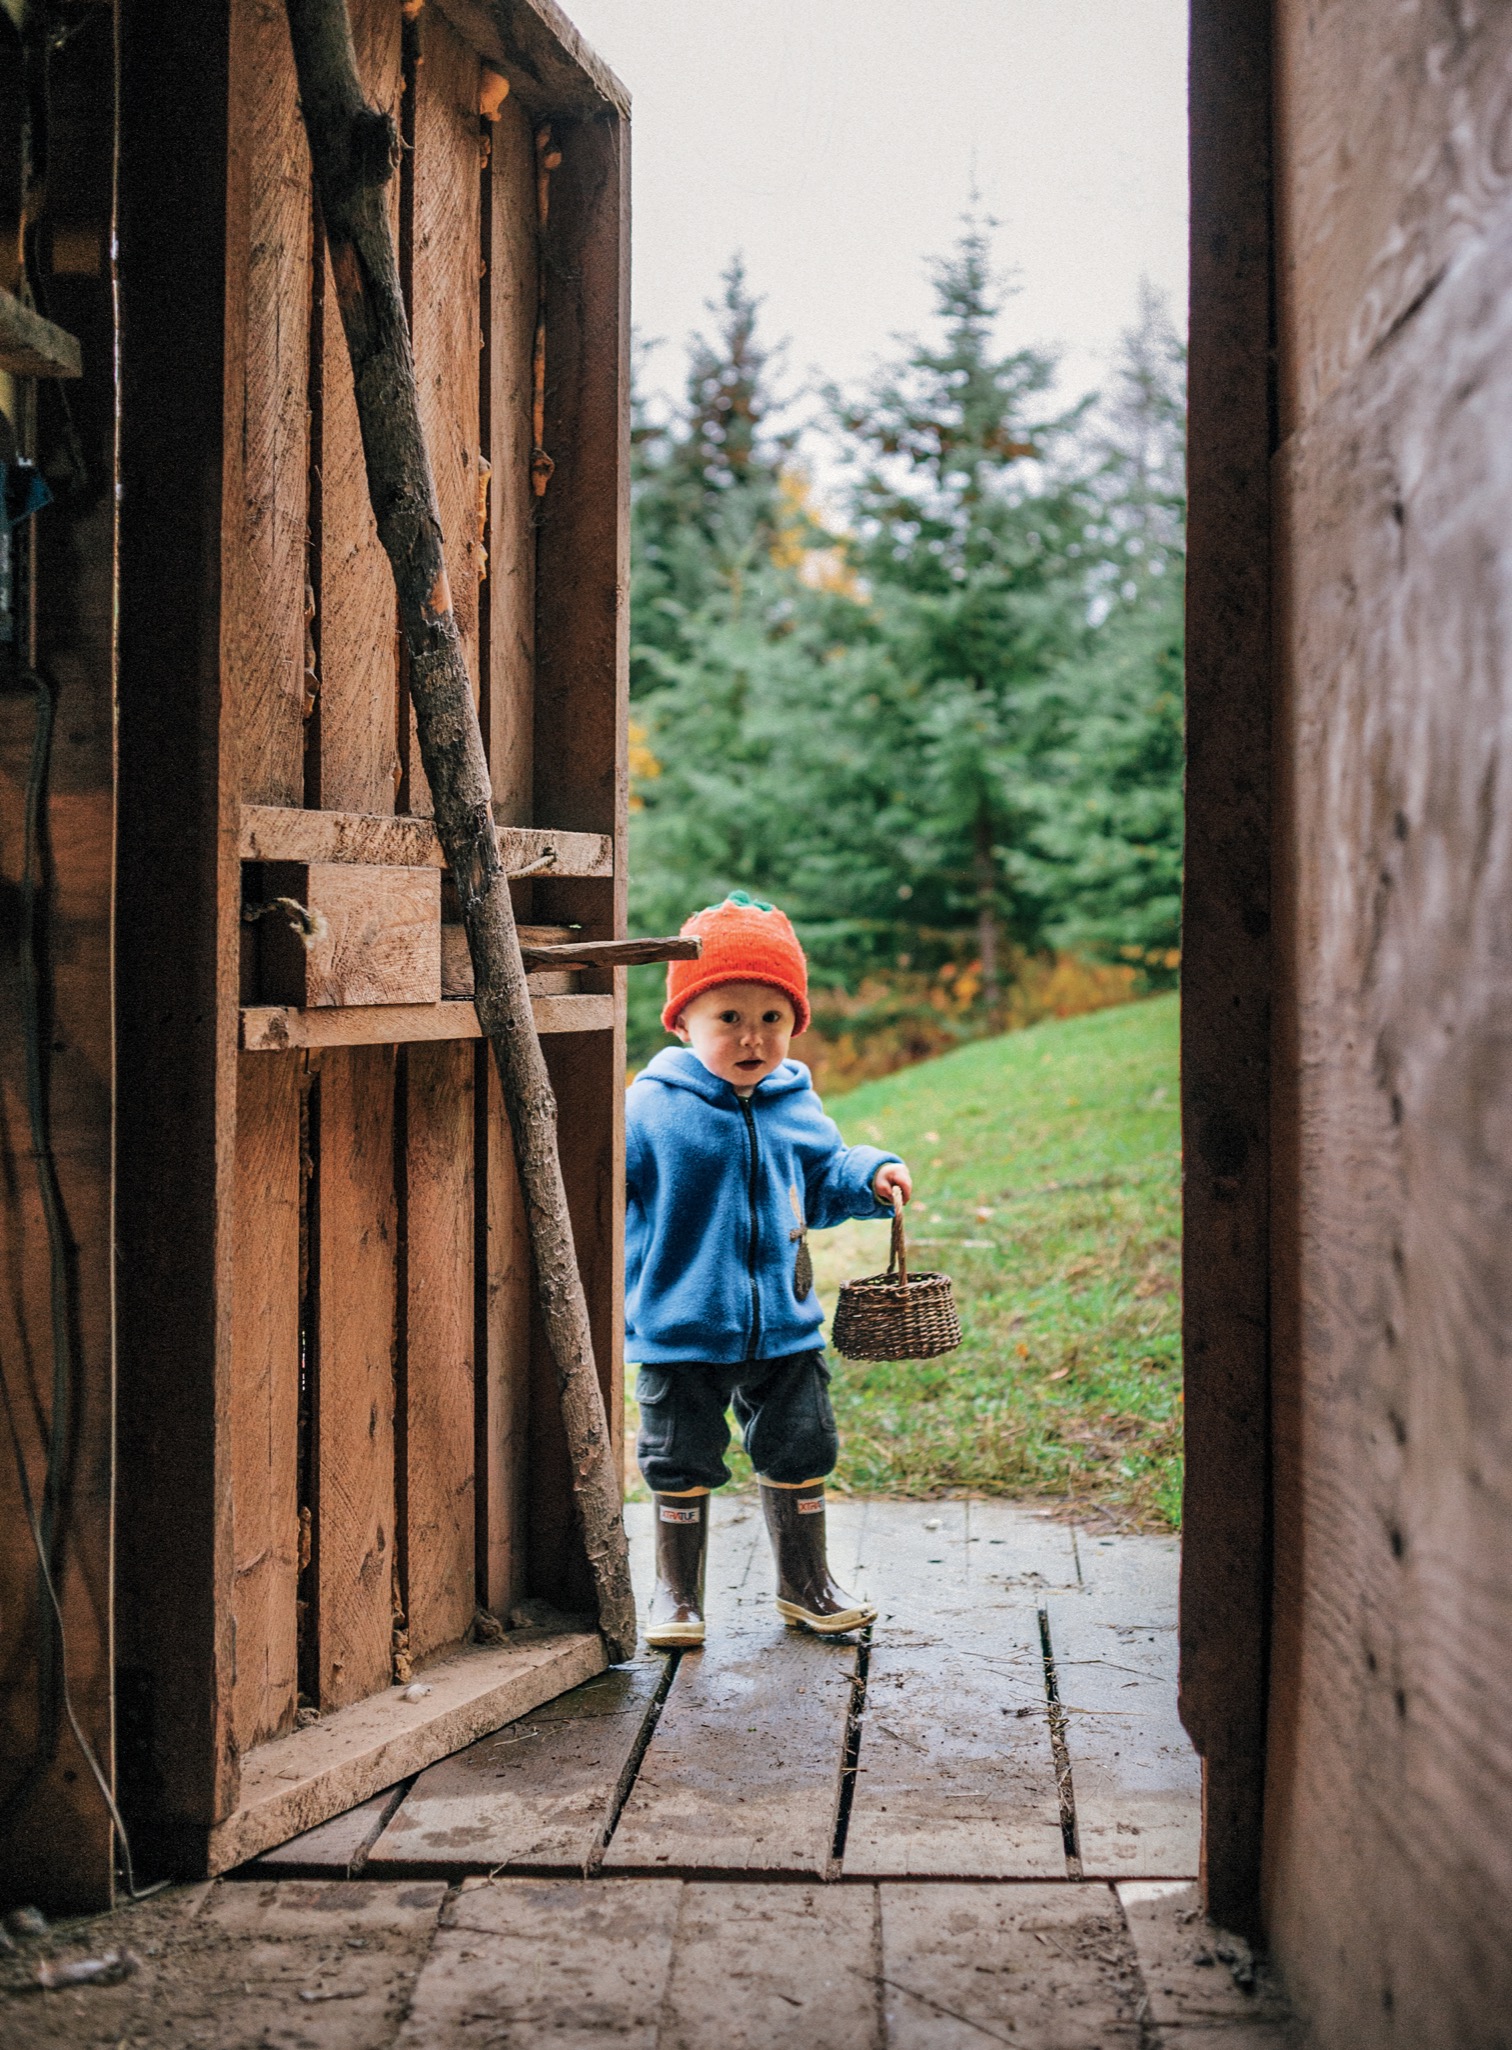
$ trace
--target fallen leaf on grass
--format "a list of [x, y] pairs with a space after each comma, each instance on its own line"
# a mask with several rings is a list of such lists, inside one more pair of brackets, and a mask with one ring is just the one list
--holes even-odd
[[1048, 1382], [1058, 1382], [1067, 1378], [1071, 1371], [1069, 1366], [1065, 1366], [1049, 1374], [1046, 1378]]

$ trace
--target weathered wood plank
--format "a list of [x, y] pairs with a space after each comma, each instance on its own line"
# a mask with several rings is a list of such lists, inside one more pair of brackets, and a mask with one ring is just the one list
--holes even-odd
[[[555, 467], [538, 503], [534, 816], [582, 830], [611, 831], [622, 847], [628, 802], [628, 436], [629, 432], [628, 123], [602, 120], [554, 122], [551, 141], [562, 162], [551, 174], [547, 237], [545, 451]], [[544, 880], [536, 886], [538, 915], [582, 924], [585, 938], [620, 938], [626, 928], [623, 873], [610, 889]]]
[[731, 2050], [871, 2050], [880, 2041], [880, 1988], [876, 1982], [876, 1896], [873, 1889], [784, 1884], [691, 1882], [684, 1888], [657, 2050], [702, 2050], [712, 2039]]
[[1512, 186], [1506, 138], [1512, 113], [1512, 17], [1498, 7], [1469, 13], [1441, 4], [1357, 14], [1297, 0], [1276, 5], [1277, 191], [1281, 241], [1278, 282], [1282, 296], [1280, 373], [1283, 436], [1308, 417], [1436, 287], [1450, 264], [1486, 231]]
[[[373, 522], [349, 361], [328, 258], [322, 246], [321, 359], [318, 478], [319, 549], [318, 632], [320, 662], [318, 800], [322, 807], [365, 813], [391, 813], [395, 808], [399, 772], [397, 615], [392, 575]], [[401, 18], [390, 0], [352, 0], [350, 11], [359, 72], [370, 102], [398, 117], [401, 86]], [[398, 180], [392, 187], [397, 208]]]
[[234, 1283], [232, 1408], [230, 1418], [234, 1545], [233, 1611], [237, 1653], [233, 1728], [242, 1752], [292, 1727], [298, 1692], [297, 1662], [299, 1325], [300, 1081], [297, 1056], [275, 1061], [241, 1060], [237, 1088], [236, 1263]]
[[[537, 1005], [586, 1006], [595, 1002], [609, 1012], [600, 1031], [565, 1032], [549, 1040], [545, 1048], [551, 1084], [558, 1103], [560, 1152], [576, 1250], [589, 1310], [594, 1356], [619, 1472], [623, 1466], [623, 1120], [625, 1056], [622, 996], [538, 998]], [[554, 1367], [540, 1331], [535, 1334], [530, 1423], [530, 1582], [533, 1590], [569, 1609], [588, 1606], [590, 1594], [570, 1489], [570, 1472]]]
[[1512, 1897], [1512, 1728], [1486, 1707], [1512, 1689], [1512, 1587], [1497, 1563], [1512, 1553], [1512, 1458], [1505, 1429], [1509, 1217], [1507, 907], [1512, 898], [1507, 772], [1510, 453], [1500, 425], [1512, 403], [1512, 249], [1504, 208], [1496, 231], [1461, 256], [1416, 315], [1314, 413], [1277, 462], [1284, 563], [1281, 852], [1291, 884], [1280, 934], [1292, 970], [1278, 1023], [1288, 1171], [1273, 1293], [1281, 1308], [1271, 1366], [1276, 1443], [1272, 1727], [1267, 1770], [1267, 1887], [1276, 1952], [1318, 2038], [1394, 2039], [1433, 2049], [1495, 2037], [1512, 2005], [1512, 1948], [1483, 1903]]
[[411, 271], [411, 322], [421, 417], [435, 481], [447, 574], [459, 632], [476, 691], [478, 640], [478, 584], [481, 550], [479, 453], [480, 295], [480, 204], [482, 137], [479, 109], [481, 70], [479, 58], [434, 8], [420, 14], [415, 85]]
[[[478, 688], [479, 453], [480, 183], [479, 59], [434, 9], [416, 23], [418, 45], [413, 75], [413, 151], [410, 159], [408, 260], [410, 317], [420, 415], [434, 478], [448, 584], [474, 697]], [[406, 810], [427, 817], [434, 810], [406, 695], [400, 737]]]
[[[548, 934], [566, 940], [569, 936], [567, 928], [520, 925], [517, 930], [527, 971], [527, 986], [535, 994], [568, 994], [576, 992], [576, 978], [570, 970], [547, 966], [553, 959], [548, 941], [545, 950], [530, 944], [531, 936]], [[444, 997], [471, 997], [474, 993], [474, 977], [464, 926], [447, 922], [441, 928], [441, 961], [442, 993]]]
[[740, 1872], [826, 1875], [831, 1854], [857, 1650], [845, 1640], [826, 1641], [787, 1630], [775, 1612], [772, 1569], [759, 1512], [746, 1503], [744, 1517], [722, 1515], [722, 1503], [714, 1510], [708, 1573], [708, 1640], [702, 1652], [684, 1654], [629, 1800], [605, 1856], [604, 1871]]
[[431, 1690], [418, 1700], [405, 1700], [405, 1689], [387, 1687], [245, 1755], [240, 1803], [209, 1835], [208, 1870], [225, 1871], [351, 1808], [604, 1669], [604, 1646], [596, 1633], [528, 1629], [514, 1632], [500, 1648], [466, 1646], [424, 1668], [418, 1683]]
[[998, 1615], [1034, 1606], [1048, 1589], [1077, 1586], [1078, 1570], [1072, 1528], [1044, 1512], [1001, 1501], [872, 1501], [867, 1504], [856, 1567], [858, 1586], [882, 1605], [883, 1618], [922, 1630], [948, 1614], [954, 1627], [991, 1634]]
[[315, 1502], [313, 1506], [313, 1554], [320, 1707], [341, 1708], [388, 1684], [391, 1663], [395, 1547], [394, 1390], [397, 1225], [394, 1184], [394, 1053], [387, 1047], [375, 1046], [328, 1051], [322, 1063], [319, 1086], [318, 1195], [318, 1344], [315, 1386]]
[[[48, 975], [41, 1017], [52, 1159], [69, 1243], [67, 1328], [77, 1347], [67, 1406], [71, 1480], [54, 1559], [67, 1636], [66, 1670], [74, 1708], [96, 1754], [109, 1756], [113, 1719], [111, 1633], [114, 1408], [112, 1288], [111, 1007], [103, 1000], [111, 959], [111, 543], [109, 510], [49, 529], [39, 565], [42, 658], [68, 705], [67, 767], [43, 798], [47, 876], [37, 904]], [[0, 886], [13, 910], [0, 965], [0, 1233], [7, 1280], [0, 1292], [0, 1357], [11, 1408], [0, 1430], [0, 1796], [9, 1824], [0, 1834], [0, 1894], [57, 1909], [95, 1910], [109, 1902], [113, 1863], [110, 1825], [66, 1722], [48, 1762], [23, 1793], [34, 1759], [48, 1748], [37, 1660], [53, 1640], [11, 1435], [15, 1429], [34, 1506], [42, 1503], [54, 1402], [54, 1270], [41, 1185], [45, 1165], [31, 1143], [17, 904], [24, 861], [25, 793], [38, 709], [30, 692], [0, 697]]]
[[556, 0], [445, 0], [440, 9], [471, 45], [511, 78], [513, 89], [535, 109], [594, 114], [610, 109], [627, 115], [630, 103], [628, 91], [588, 45]]
[[[310, 862], [354, 862], [385, 865], [445, 867], [444, 858], [435, 828], [427, 819], [379, 816], [372, 813], [306, 810], [289, 806], [242, 805], [237, 853], [244, 860]], [[500, 826], [500, 856], [512, 873], [544, 861], [556, 875], [607, 878], [615, 872], [613, 835]]]
[[[133, 942], [113, 948], [115, 1055], [98, 1072], [131, 1078], [115, 1098], [115, 1348], [119, 1381], [115, 1604], [122, 1725], [118, 1749], [126, 1806], [152, 1819], [170, 1864], [235, 1798], [231, 1622], [232, 1528], [225, 1431], [230, 1374], [229, 1304], [233, 1261], [234, 1060], [238, 962], [232, 827], [239, 792], [223, 694], [227, 533], [219, 518], [239, 440], [225, 397], [239, 387], [242, 338], [233, 293], [240, 198], [229, 185], [228, 115], [242, 101], [228, 6], [213, 0], [189, 13], [151, 0], [119, 23], [117, 206], [119, 346], [116, 592], [117, 817], [115, 923]], [[164, 564], [172, 564], [174, 602], [164, 603]]]
[[80, 343], [76, 337], [27, 307], [12, 292], [0, 287], [0, 370], [14, 377], [43, 378], [79, 378], [83, 369]]
[[[533, 987], [546, 993], [557, 986], [541, 981], [542, 976], [569, 968], [629, 966], [700, 957], [701, 941], [676, 937], [571, 942], [565, 928], [533, 928], [522, 925], [519, 930], [522, 957]], [[465, 930], [459, 925], [446, 925], [442, 928], [443, 988], [446, 995], [473, 995], [471, 963], [467, 956]], [[563, 933], [562, 941], [532, 945], [529, 934], [542, 929]]]
[[[246, 1052], [281, 1052], [295, 1047], [337, 1049], [449, 1040], [473, 1040], [481, 1036], [474, 1005], [469, 1000], [453, 999], [434, 1004], [383, 1005], [309, 1010], [275, 1006], [244, 1006], [241, 1013], [241, 1045]], [[537, 1030], [540, 1035], [601, 1033], [611, 1037], [615, 1028], [614, 998], [594, 995], [541, 995], [531, 1002]]]
[[532, 819], [534, 767], [535, 501], [531, 483], [532, 360], [537, 309], [537, 247], [535, 151], [532, 125], [517, 98], [510, 96], [494, 126], [489, 175], [489, 247], [486, 291], [490, 496], [488, 580], [484, 592], [489, 634], [488, 689], [483, 722], [497, 817], [514, 825]]
[[417, 1044], [406, 1051], [404, 1159], [406, 1259], [403, 1464], [404, 1508], [403, 1569], [409, 1649], [415, 1659], [461, 1639], [476, 1608], [474, 1313], [474, 1053], [466, 1043]]
[[665, 1662], [651, 1655], [629, 1667], [615, 1668], [422, 1773], [375, 1844], [370, 1862], [373, 1872], [438, 1873], [516, 1871], [584, 1874], [609, 1822], [613, 1799], [640, 1735]]
[[[354, 1885], [287, 1878], [264, 1884], [225, 1885], [214, 1888], [194, 1927], [201, 1946], [191, 1970], [202, 2011], [215, 2012], [234, 1989], [237, 2034], [243, 2043], [269, 2043], [317, 2035], [322, 2050], [366, 2050], [386, 2041], [429, 1948], [445, 1896], [441, 1886]], [[291, 2017], [310, 2018], [302, 2030]]]
[[353, 1877], [363, 1870], [369, 1852], [405, 1794], [406, 1782], [401, 1782], [252, 1860], [243, 1870], [243, 1876], [330, 1878]]
[[[1049, 1625], [1070, 1760], [1082, 1870], [1087, 1877], [1188, 1878], [1199, 1873], [1202, 1829], [1200, 1764], [1178, 1717], [1176, 1690], [1177, 1644], [1174, 1620], [1141, 1616], [1138, 1605], [1107, 1604], [1090, 1595], [1053, 1596], [1048, 1604]], [[1173, 1572], [1167, 1598], [1175, 1596]]]
[[1006, 1502], [868, 1502], [857, 1553], [855, 1587], [879, 1604], [844, 1861], [846, 1876], [997, 1878], [1062, 1877], [1066, 1870], [1036, 1607], [1046, 1586], [1075, 1585], [1075, 1555], [1069, 1527]]
[[319, 923], [311, 936], [295, 929], [283, 914], [272, 910], [259, 920], [259, 996], [264, 1004], [312, 1008], [440, 1003], [441, 999], [441, 875], [435, 869], [324, 864], [269, 864], [264, 880], [270, 898], [286, 897], [306, 907]]
[[444, 1911], [395, 2050], [448, 2050], [483, 2024], [491, 2041], [519, 2045], [549, 2039], [555, 2050], [600, 2050], [607, 2041], [628, 2050], [656, 2050], [683, 1888], [673, 1880], [628, 1880], [610, 1886], [596, 1881], [468, 1880]]
[[1244, 1939], [1228, 1935], [1203, 1916], [1199, 1886], [1191, 1882], [1133, 1882], [1119, 1884], [1117, 1893], [1149, 1998], [1147, 2017], [1161, 2042], [1198, 2050], [1284, 2050], [1296, 2040], [1289, 2011], [1272, 1974], [1253, 1957]]
[[1182, 989], [1185, 1450], [1182, 1704], [1185, 1722], [1205, 1760], [1211, 1896], [1234, 1926], [1257, 1929], [1264, 1781], [1269, 1530], [1268, 1369], [1272, 976], [1271, 837], [1271, 458], [1273, 443], [1272, 0], [1229, 0], [1193, 8], [1190, 51], [1191, 297], [1186, 699], [1187, 764]]
[[964, 1644], [950, 1621], [936, 1634], [885, 1627], [871, 1654], [857, 1776], [844, 1855], [844, 1873], [852, 1877], [1062, 1878], [1066, 1868], [1036, 1612], [1022, 1607], [1017, 1613], [998, 1613], [991, 1628]]
[[307, 147], [297, 107], [287, 21], [282, 9], [263, 0], [238, 0], [233, 15], [232, 188], [241, 199], [229, 249], [239, 378], [228, 391], [232, 494], [226, 509], [224, 653], [233, 700], [239, 794], [247, 801], [269, 804], [300, 803], [304, 784], [305, 563], [309, 484], [308, 382], [311, 275], [310, 171]]
[[[61, 1654], [73, 1708], [88, 1744], [108, 1762], [115, 1736], [114, 1576], [116, 1407], [114, 1302], [113, 1013], [110, 998], [115, 837], [115, 628], [113, 448], [116, 427], [114, 276], [58, 275], [62, 221], [95, 250], [107, 246], [112, 206], [111, 164], [115, 53], [99, 30], [48, 48], [46, 177], [34, 246], [41, 265], [51, 223], [54, 261], [45, 289], [54, 318], [68, 327], [83, 375], [64, 410], [52, 393], [18, 390], [5, 402], [22, 443], [49, 475], [84, 464], [99, 488], [61, 491], [42, 517], [14, 533], [11, 549], [35, 604], [33, 646], [22, 611], [19, 654], [30, 654], [56, 693], [51, 765], [41, 800], [36, 942], [41, 970], [40, 1025], [50, 1147], [64, 1224], [67, 1459], [53, 1563], [67, 1643]], [[111, 1824], [66, 1719], [51, 1745], [37, 1673], [55, 1641], [22, 1499], [16, 1449], [40, 1508], [54, 1408], [54, 1269], [29, 1118], [19, 885], [24, 867], [26, 799], [40, 700], [0, 657], [0, 897], [6, 905], [0, 955], [0, 1218], [0, 1367], [11, 1405], [0, 1426], [0, 1899], [36, 1902], [49, 1912], [98, 1910], [110, 1901], [115, 1861]]]
[[478, 1569], [486, 1607], [502, 1617], [526, 1591], [531, 1312], [531, 1258], [527, 1223], [502, 1090], [489, 1047], [478, 1047], [480, 1128], [478, 1143], [479, 1205], [484, 1232], [479, 1258], [477, 1355], [483, 1370], [478, 1416]]
[[213, 2041], [226, 2046], [320, 2044], [335, 2050], [370, 2050], [389, 2043], [434, 1930], [446, 1890], [436, 1885], [360, 1886], [293, 1880], [181, 1886], [94, 1920], [86, 1929], [59, 1929], [39, 1948], [58, 1961], [125, 1949], [134, 1967], [118, 1981], [97, 1980], [74, 1992], [3, 1992], [6, 2050], [69, 2050], [74, 2044], [138, 2042], [175, 2050]]
[[1141, 2042], [1142, 1989], [1136, 1961], [1112, 1892], [1105, 1886], [891, 1884], [880, 1887], [883, 2009], [888, 2050], [976, 2050], [985, 2039], [1007, 2042], [1026, 2050], [1134, 2050]]

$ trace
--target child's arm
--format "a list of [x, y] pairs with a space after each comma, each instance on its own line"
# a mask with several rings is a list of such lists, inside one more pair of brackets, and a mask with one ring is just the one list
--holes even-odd
[[882, 1180], [901, 1171], [904, 1186], [912, 1188], [907, 1169], [896, 1155], [869, 1145], [846, 1146], [834, 1121], [823, 1110], [816, 1095], [810, 1098], [811, 1123], [804, 1136], [805, 1178], [805, 1221], [810, 1227], [824, 1229], [850, 1219], [872, 1219], [891, 1214], [891, 1179]]

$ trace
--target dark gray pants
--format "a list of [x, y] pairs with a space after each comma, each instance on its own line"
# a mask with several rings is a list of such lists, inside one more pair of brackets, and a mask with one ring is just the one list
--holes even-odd
[[759, 1476], [790, 1485], [828, 1475], [837, 1460], [838, 1436], [828, 1391], [829, 1373], [822, 1348], [793, 1355], [733, 1365], [704, 1364], [641, 1365], [635, 1391], [641, 1413], [636, 1455], [643, 1477], [654, 1493], [674, 1493], [721, 1486], [731, 1478], [723, 1457], [731, 1436], [725, 1412], [733, 1407], [746, 1450]]

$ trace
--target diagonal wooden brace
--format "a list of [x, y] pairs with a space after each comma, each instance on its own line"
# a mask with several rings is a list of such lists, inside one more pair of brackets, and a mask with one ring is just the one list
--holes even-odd
[[393, 121], [364, 102], [345, 0], [286, 0], [300, 96], [339, 308], [351, 361], [368, 485], [377, 529], [393, 570], [420, 750], [434, 805], [435, 827], [455, 885], [473, 966], [476, 1012], [498, 1067], [526, 1206], [540, 1309], [559, 1382], [574, 1493], [609, 1657], [617, 1662], [635, 1653], [636, 1619], [611, 1438], [594, 1363], [587, 1307], [575, 1252], [557, 1144], [556, 1107], [537, 1034], [493, 813], [489, 770], [447, 579], [432, 467], [421, 424], [413, 361], [386, 195], [400, 147]]

